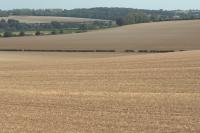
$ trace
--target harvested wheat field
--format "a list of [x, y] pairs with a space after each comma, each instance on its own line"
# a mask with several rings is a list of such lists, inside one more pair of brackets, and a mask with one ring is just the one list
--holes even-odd
[[139, 132], [148, 133], [163, 132], [170, 133], [175, 132], [186, 133], [190, 132], [195, 133], [200, 133], [200, 60], [200, 51], [189, 51], [185, 52], [181, 52], [158, 54], [138, 55], [108, 54], [107, 56], [99, 54], [89, 53], [85, 54], [79, 53], [75, 54], [59, 53], [50, 53], [10, 52], [0, 52], [0, 132], [4, 133], [11, 132], [37, 132], [41, 133], [45, 132], [52, 133], [95, 133], [105, 132], [122, 133], [141, 133]]
[[7, 17], [0, 17], [0, 19], [6, 19], [4, 20], [12, 19], [17, 20], [22, 23], [51, 23], [52, 21], [63, 22], [78, 23], [83, 22], [87, 22], [102, 21], [108, 21], [106, 20], [94, 19], [84, 18], [68, 17], [63, 17], [47, 16], [11, 16]]
[[20, 49], [43, 50], [81, 50], [79, 49], [94, 50], [99, 49], [105, 50], [109, 49], [110, 50], [123, 51], [127, 49], [140, 50], [140, 49], [145, 50], [193, 50], [200, 49], [200, 44], [199, 46], [200, 38], [200, 20], [196, 20], [190, 21], [177, 21], [165, 22], [151, 23], [132, 25], [109, 29], [77, 34], [59, 35], [49, 36], [31, 37], [9, 38], [0, 38], [0, 49]]

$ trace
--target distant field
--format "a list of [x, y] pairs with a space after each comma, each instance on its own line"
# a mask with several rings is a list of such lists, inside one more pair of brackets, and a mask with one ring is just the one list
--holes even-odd
[[3, 18], [7, 20], [10, 19], [18, 20], [19, 22], [26, 23], [49, 23], [53, 21], [62, 22], [86, 22], [101, 21], [106, 21], [108, 20], [92, 19], [83, 18], [67, 17], [62, 17], [46, 16], [11, 16], [7, 17], [0, 17], [1, 20]]
[[51, 50], [68, 50], [73, 49], [77, 50], [81, 49], [92, 50], [101, 49], [105, 49], [121, 51], [128, 49], [139, 50], [137, 49], [146, 50], [191, 50], [200, 49], [200, 44], [199, 46], [200, 38], [200, 20], [189, 21], [172, 21], [168, 22], [148, 23], [143, 24], [131, 25], [103, 30], [89, 32], [85, 33], [75, 34], [61, 35], [49, 36], [31, 37], [9, 38], [0, 38], [0, 49], [18, 49]]
[[200, 88], [200, 51], [188, 51], [183, 52], [160, 54], [134, 55], [122, 55], [114, 53], [110, 54], [78, 53], [79, 54], [59, 53], [43, 53], [21, 52], [0, 52], [0, 132], [44, 132], [53, 133], [57, 132], [62, 133], [70, 132], [81, 133], [96, 133], [100, 132], [111, 133], [133, 133], [149, 133], [164, 132], [169, 133], [173, 132], [188, 133], [200, 133]]

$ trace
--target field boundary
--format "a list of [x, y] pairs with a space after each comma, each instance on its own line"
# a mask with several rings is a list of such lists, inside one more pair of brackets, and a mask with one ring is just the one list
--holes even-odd
[[111, 53], [118, 52], [133, 53], [166, 53], [173, 52], [182, 51], [186, 51], [184, 50], [126, 50], [122, 51], [112, 50], [83, 50], [85, 49], [81, 50], [39, 50], [35, 49], [37, 50], [32, 49], [34, 50], [28, 49], [0, 49], [0, 52], [4, 52], [2, 51], [7, 52], [67, 52], [72, 53], [85, 52], [89, 52], [87, 53], [92, 52], [90, 53], [95, 52], [99, 53], [103, 52], [101, 53], [105, 52], [109, 52]]
[[76, 52], [117, 52], [114, 50], [37, 50], [23, 49], [0, 49], [0, 51], [15, 52], [19, 51], [20, 52], [73, 52], [71, 53]]

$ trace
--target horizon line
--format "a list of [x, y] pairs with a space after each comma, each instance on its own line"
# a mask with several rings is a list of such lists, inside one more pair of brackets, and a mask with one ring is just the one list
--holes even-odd
[[90, 7], [86, 8], [88, 7], [78, 8], [73, 8], [69, 9], [65, 8], [58, 8], [54, 7], [56, 8], [18, 8], [4, 9], [0, 8], [1, 11], [17, 10], [27, 9], [34, 10], [54, 10], [58, 9], [63, 10], [69, 10], [82, 9], [86, 9], [101, 8], [120, 8], [129, 9], [144, 10], [157, 10], [172, 11], [180, 10], [183, 11], [196, 10], [200, 10], [200, 9], [194, 9], [196, 8], [190, 9], [164, 9], [162, 8], [158, 9], [154, 9], [140, 8], [135, 8], [131, 7], [133, 8], [129, 7]]

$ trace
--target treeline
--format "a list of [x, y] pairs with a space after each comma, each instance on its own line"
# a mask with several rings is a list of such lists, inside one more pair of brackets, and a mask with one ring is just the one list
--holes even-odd
[[189, 10], [185, 11], [179, 10], [168, 11], [164, 10], [145, 10], [141, 9], [123, 8], [108, 8], [100, 7], [100, 8], [80, 9], [67, 10], [65, 9], [36, 9], [38, 10], [30, 9], [18, 9], [10, 10], [6, 11], [0, 10], [0, 16], [20, 15], [37, 16], [56, 16], [71, 17], [92, 18], [97, 19], [114, 20], [116, 21], [118, 25], [132, 24], [137, 23], [147, 22], [158, 21], [179, 20], [195, 19], [199, 19], [200, 17], [200, 10]]
[[49, 35], [64, 34], [64, 31], [62, 30], [58, 31], [54, 30], [52, 31], [47, 32], [49, 33], [44, 34], [44, 33], [40, 31], [36, 31], [31, 34], [30, 33], [28, 34], [27, 35], [26, 31], [21, 31], [17, 33], [16, 32], [8, 31], [3, 32], [3, 34], [0, 34], [0, 37], [15, 37], [26, 36], [35, 35], [36, 36]]
[[0, 31], [2, 32], [11, 31], [9, 32], [20, 31], [30, 31], [34, 30], [38, 31], [45, 30], [55, 30], [72, 29], [77, 29], [81, 31], [85, 31], [90, 30], [102, 28], [107, 28], [112, 26], [112, 21], [98, 21], [90, 22], [74, 23], [58, 22], [54, 21], [50, 23], [20, 23], [19, 21], [11, 19], [6, 20], [4, 19], [0, 19]]
[[78, 52], [98, 52], [96, 53], [100, 52], [99, 53], [103, 52], [108, 53], [119, 52], [134, 53], [166, 53], [173, 52], [182, 51], [186, 51], [184, 50], [127, 50], [123, 51], [111, 50], [88, 50], [84, 49], [80, 50], [39, 50], [23, 49], [0, 49], [0, 51], [17, 51], [32, 52], [67, 52], [71, 53]]
[[11, 51], [9, 52], [16, 51], [31, 52], [67, 52], [72, 53], [81, 52], [85, 53], [89, 52], [87, 53], [91, 52], [95, 52], [99, 53], [103, 52], [107, 53], [118, 52], [114, 50], [83, 50], [85, 49], [81, 50], [38, 50], [24, 49], [0, 49], [0, 51]]
[[[176, 50], [125, 50], [126, 53], [136, 53], [134, 52], [139, 53], [163, 53], [176, 52]], [[177, 50], [180, 51], [185, 51], [183, 50]]]

